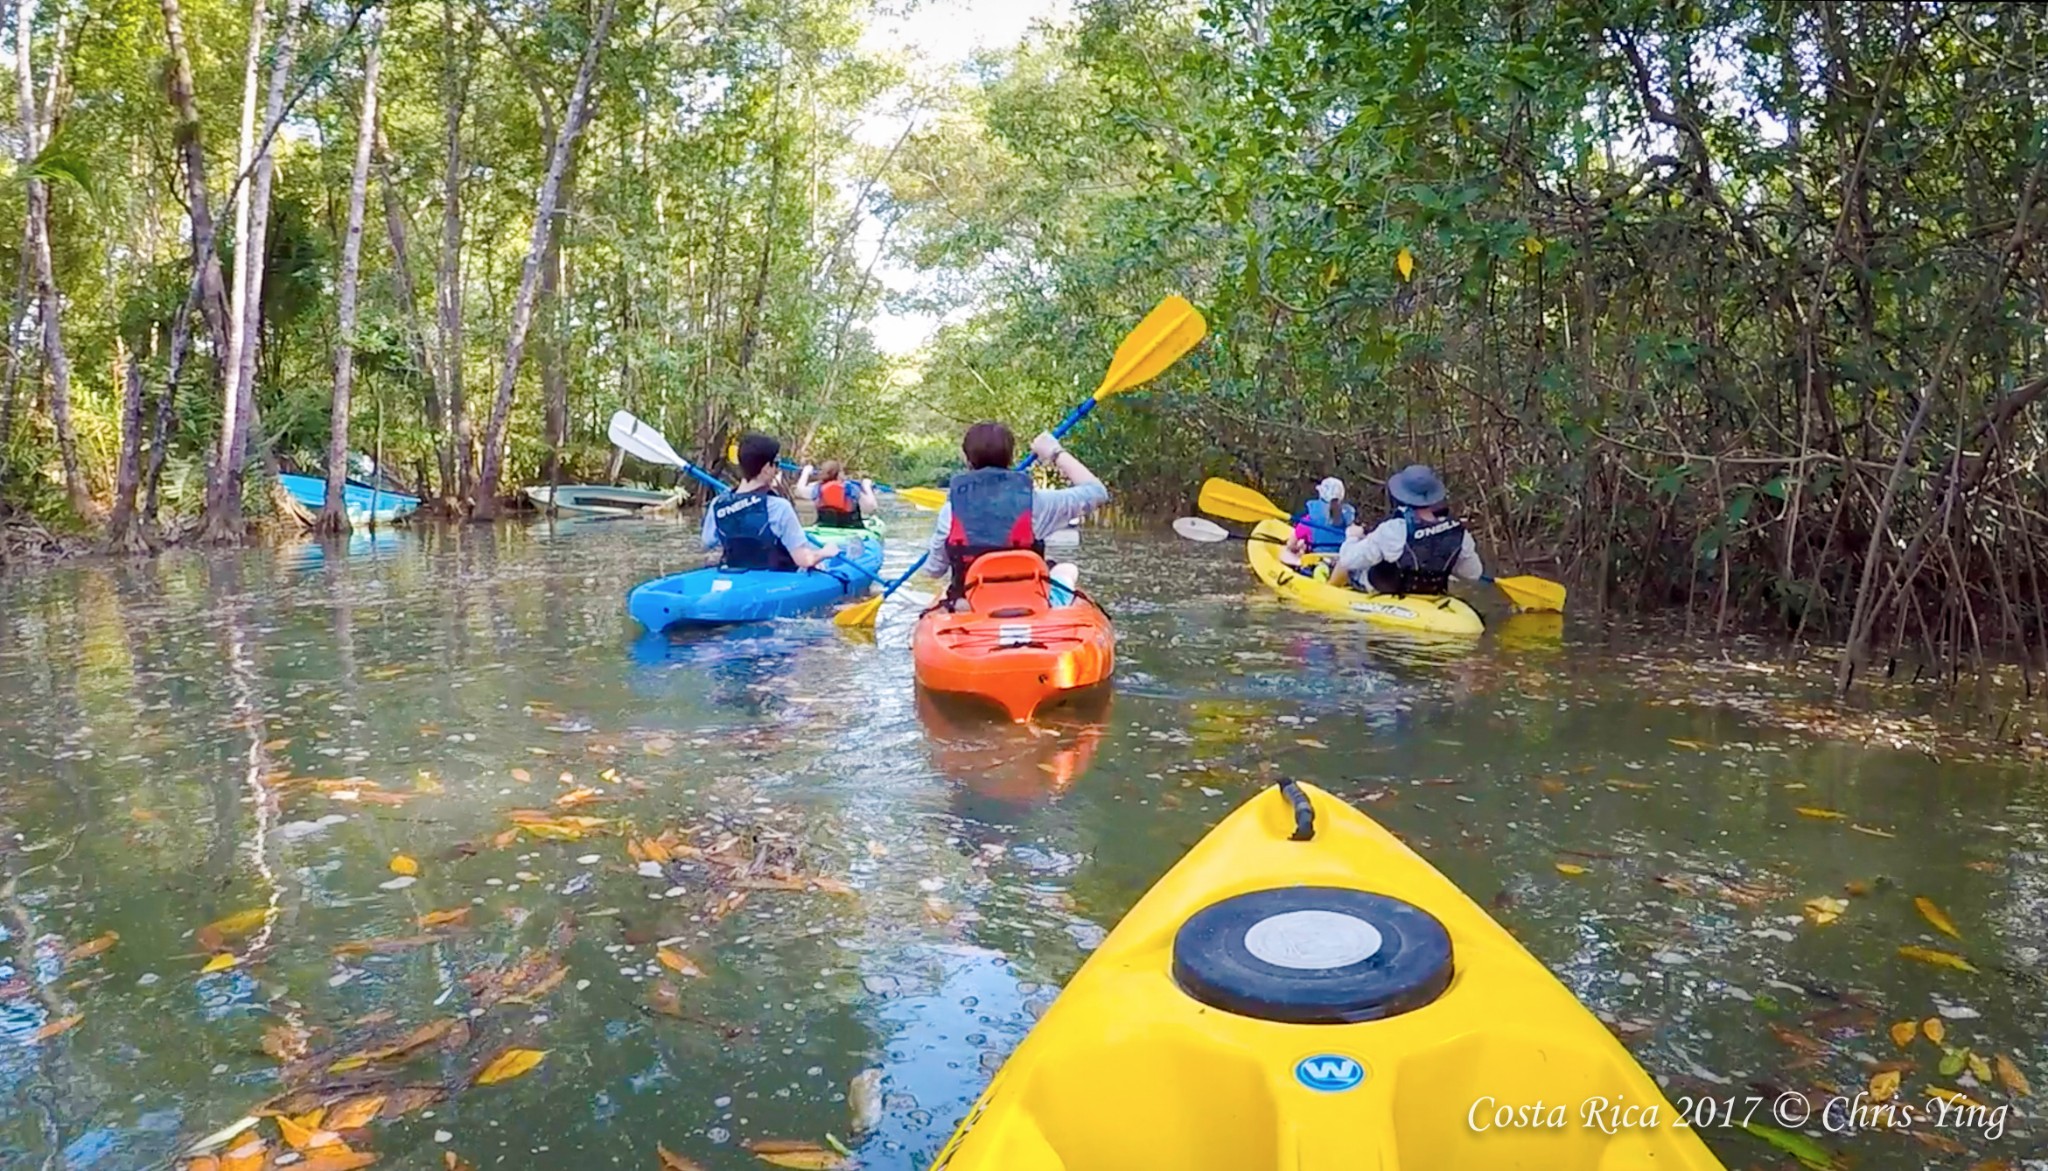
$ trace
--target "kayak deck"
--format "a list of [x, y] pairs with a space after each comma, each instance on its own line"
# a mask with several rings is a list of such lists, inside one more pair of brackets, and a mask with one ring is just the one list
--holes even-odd
[[[968, 1113], [931, 1171], [1104, 1171], [1171, 1167], [1179, 1171], [1434, 1171], [1455, 1168], [1614, 1171], [1654, 1168], [1714, 1171], [1721, 1166], [1625, 1049], [1547, 970], [1458, 888], [1376, 823], [1318, 789], [1298, 788], [1313, 812], [1313, 837], [1300, 842], [1297, 808], [1283, 790], [1269, 788], [1228, 817], [1145, 895], [1086, 962]], [[1291, 898], [1404, 903], [1441, 927], [1440, 954], [1389, 928], [1349, 955], [1343, 917], [1316, 910], [1238, 922], [1232, 932], [1197, 931], [1228, 902]], [[1404, 966], [1412, 978], [1406, 1001], [1350, 1023], [1284, 1023], [1271, 1015], [1309, 1020], [1306, 1009], [1345, 979], [1383, 979]], [[1656, 1124], [1602, 1128], [1585, 1123], [1584, 1102], [1596, 1100], [1656, 1113]], [[1270, 993], [1270, 1003], [1250, 1009], [1219, 1009], [1204, 979]], [[1563, 1122], [1501, 1125], [1496, 1114], [1539, 1104], [1566, 1110]]]
[[1318, 612], [1353, 617], [1389, 629], [1449, 635], [1478, 635], [1484, 631], [1484, 622], [1475, 610], [1462, 600], [1450, 595], [1409, 595], [1370, 593], [1333, 585], [1284, 564], [1279, 557], [1292, 530], [1280, 521], [1261, 521], [1246, 543], [1248, 561], [1254, 574], [1279, 594]]
[[930, 691], [975, 697], [1001, 708], [1015, 722], [1027, 722], [1041, 706], [1071, 693], [1090, 689], [1106, 680], [1115, 666], [1115, 634], [1107, 614], [1086, 597], [1059, 591], [1066, 604], [1056, 604], [1044, 559], [1023, 549], [981, 555], [969, 569], [964, 591], [971, 610], [958, 612], [939, 606], [925, 612], [912, 635], [916, 682]]
[[635, 586], [626, 597], [630, 617], [652, 633], [678, 627], [726, 625], [800, 615], [865, 595], [873, 585], [883, 559], [884, 528], [880, 520], [871, 520], [863, 531], [812, 528], [805, 530], [820, 543], [836, 541], [844, 546], [844, 557], [810, 570], [782, 572], [760, 570], [730, 571], [712, 565], [647, 581]]

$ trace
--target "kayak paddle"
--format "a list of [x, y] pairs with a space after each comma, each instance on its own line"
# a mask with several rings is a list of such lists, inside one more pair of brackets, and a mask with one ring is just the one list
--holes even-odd
[[1250, 539], [1249, 535], [1235, 534], [1204, 518], [1189, 516], [1175, 519], [1172, 526], [1177, 535], [1198, 542], [1211, 543], [1234, 539]]
[[[1290, 521], [1292, 516], [1256, 490], [1221, 478], [1211, 478], [1203, 484], [1198, 499], [1200, 510], [1229, 520], [1251, 523], [1267, 520]], [[1535, 576], [1522, 575], [1506, 578], [1482, 577], [1480, 582], [1495, 586], [1517, 607], [1525, 611], [1563, 611], [1567, 594], [1564, 585]], [[1224, 536], [1197, 536], [1182, 524], [1188, 521], [1200, 522], [1200, 518], [1183, 518], [1174, 525], [1177, 533], [1191, 539], [1212, 541], [1225, 539], [1229, 534], [1218, 526], [1211, 526]]]
[[657, 430], [623, 409], [615, 412], [610, 421], [608, 436], [616, 446], [644, 461], [674, 467], [686, 472], [708, 488], [721, 494], [730, 490], [728, 485], [680, 456]]
[[[1095, 392], [1071, 410], [1051, 433], [1060, 440], [1092, 412], [1101, 400], [1143, 384], [1158, 376], [1206, 336], [1206, 319], [1184, 298], [1177, 294], [1168, 296], [1129, 333], [1117, 350], [1103, 380]], [[1017, 469], [1026, 471], [1035, 463], [1035, 455], [1027, 454]]]
[[[1099, 401], [1154, 379], [1206, 336], [1207, 324], [1201, 314], [1180, 295], [1171, 295], [1161, 302], [1130, 333], [1119, 346], [1101, 385], [1090, 397], [1075, 407], [1051, 433], [1061, 439], [1088, 415]], [[912, 569], [879, 596], [853, 605], [835, 616], [834, 623], [846, 627], [871, 625], [888, 595], [925, 564], [929, 552]], [[938, 503], [945, 503], [945, 494], [936, 489], [905, 490], [936, 495]], [[1035, 456], [1028, 454], [1016, 467], [1025, 471], [1032, 466]]]

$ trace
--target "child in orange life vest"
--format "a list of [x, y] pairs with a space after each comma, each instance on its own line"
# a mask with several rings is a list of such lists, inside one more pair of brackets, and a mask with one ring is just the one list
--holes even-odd
[[[795, 490], [798, 497], [812, 501], [817, 505], [817, 526], [827, 528], [862, 528], [865, 517], [879, 513], [879, 503], [871, 480], [863, 480], [856, 484], [845, 479], [842, 461], [828, 460], [815, 469], [807, 464], [802, 468]], [[815, 470], [818, 480], [811, 481]]]

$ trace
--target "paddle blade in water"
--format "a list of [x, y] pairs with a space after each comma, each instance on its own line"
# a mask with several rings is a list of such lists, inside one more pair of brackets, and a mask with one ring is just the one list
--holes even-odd
[[1173, 523], [1173, 528], [1176, 534], [1186, 539], [1207, 543], [1220, 542], [1228, 539], [1231, 534], [1221, 526], [1204, 518], [1190, 516], [1176, 519]]
[[845, 607], [836, 613], [833, 620], [835, 625], [845, 628], [872, 627], [885, 597], [879, 594]]
[[917, 507], [935, 511], [947, 502], [947, 492], [942, 489], [926, 487], [897, 488], [896, 495]]
[[1566, 599], [1566, 588], [1560, 584], [1532, 575], [1493, 579], [1494, 583], [1517, 608], [1526, 611], [1563, 611]]
[[1101, 385], [1093, 396], [1098, 400], [1142, 384], [1157, 376], [1207, 335], [1207, 324], [1201, 314], [1184, 297], [1173, 295], [1163, 300], [1127, 337], [1119, 347]]
[[1198, 500], [1198, 507], [1204, 512], [1229, 520], [1251, 523], [1269, 519], [1287, 521], [1291, 516], [1264, 495], [1251, 488], [1220, 478], [1211, 478], [1203, 484]]

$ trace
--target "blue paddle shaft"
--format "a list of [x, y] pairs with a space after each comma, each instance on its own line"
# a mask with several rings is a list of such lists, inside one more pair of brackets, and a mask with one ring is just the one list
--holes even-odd
[[[791, 460], [783, 459], [778, 461], [778, 465], [785, 471], [801, 472], [801, 465]], [[878, 483], [873, 486], [877, 493], [894, 493], [898, 490], [890, 485]]]
[[[1057, 439], [1063, 439], [1077, 425], [1090, 414], [1097, 404], [1097, 399], [1092, 396], [1073, 408], [1051, 433]], [[1036, 458], [1035, 453], [1028, 453], [1016, 470], [1028, 470], [1034, 465]]]
[[894, 593], [923, 567], [929, 559], [929, 551], [927, 551], [900, 577], [886, 585], [882, 597], [885, 599]]
[[721, 494], [730, 490], [729, 486], [719, 479], [687, 461], [683, 461], [681, 468], [703, 485]]

